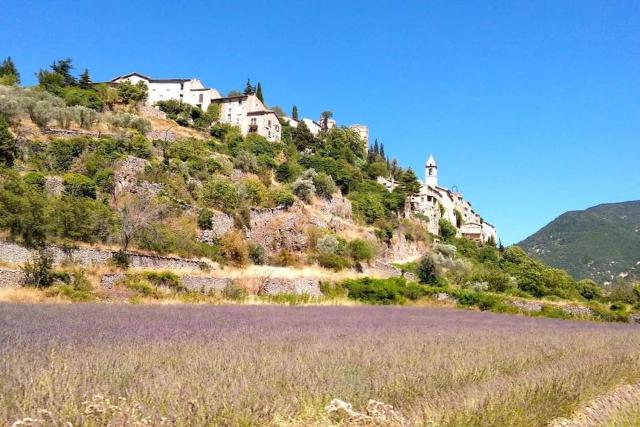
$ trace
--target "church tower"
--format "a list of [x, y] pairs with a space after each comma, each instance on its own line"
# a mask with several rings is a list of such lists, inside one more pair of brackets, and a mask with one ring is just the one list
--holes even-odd
[[425, 181], [426, 185], [433, 188], [437, 188], [437, 166], [435, 161], [432, 155], [430, 155], [427, 161], [425, 168]]

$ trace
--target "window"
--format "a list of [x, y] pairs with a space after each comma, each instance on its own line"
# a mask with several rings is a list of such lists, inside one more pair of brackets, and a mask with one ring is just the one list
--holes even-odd
[[433, 169], [431, 168], [429, 168], [428, 173], [429, 171], [429, 176], [433, 176]]
[[256, 118], [251, 118], [251, 125], [256, 125], [257, 123], [257, 122]]
[[271, 127], [271, 120], [268, 120], [268, 127]]
[[269, 129], [268, 134], [268, 138], [271, 138], [271, 132]]
[[231, 122], [231, 114], [230, 112], [227, 116], [228, 123], [229, 122]]
[[199, 94], [199, 102], [202, 103], [203, 101], [203, 94]]

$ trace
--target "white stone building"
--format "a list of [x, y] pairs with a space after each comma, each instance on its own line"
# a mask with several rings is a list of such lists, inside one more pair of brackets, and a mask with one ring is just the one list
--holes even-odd
[[497, 243], [497, 234], [494, 226], [484, 221], [482, 217], [473, 210], [471, 203], [464, 199], [460, 192], [448, 189], [439, 185], [437, 165], [432, 155], [428, 157], [425, 167], [425, 180], [422, 184], [420, 192], [410, 198], [411, 212], [423, 215], [429, 220], [428, 228], [431, 233], [438, 234], [439, 230], [439, 222], [442, 218], [446, 219], [456, 227], [459, 236], [463, 236], [483, 243], [492, 240]]
[[281, 126], [277, 116], [274, 111], [267, 109], [255, 94], [224, 97], [220, 97], [210, 101], [221, 105], [219, 118], [221, 122], [231, 124], [239, 127], [243, 135], [247, 135], [251, 133], [256, 133], [273, 142], [281, 140]]
[[194, 78], [190, 79], [183, 79], [179, 78], [171, 79], [155, 79], [136, 72], [113, 78], [109, 83], [116, 84], [124, 81], [128, 81], [134, 85], [141, 81], [147, 85], [148, 93], [146, 104], [151, 105], [155, 105], [158, 101], [169, 100], [178, 100], [191, 105], [197, 106], [206, 111], [212, 100], [220, 97], [219, 92], [215, 89], [205, 87], [200, 80]]
[[296, 120], [285, 116], [281, 118], [293, 128], [297, 128], [300, 122], [300, 121], [304, 122], [307, 127], [312, 134], [312, 135], [316, 136], [320, 133], [321, 129], [320, 124], [312, 119], [304, 118], [301, 120]]
[[364, 142], [367, 147], [369, 143], [369, 130], [368, 126], [360, 124], [353, 124], [349, 126], [349, 128], [355, 131], [361, 138]]

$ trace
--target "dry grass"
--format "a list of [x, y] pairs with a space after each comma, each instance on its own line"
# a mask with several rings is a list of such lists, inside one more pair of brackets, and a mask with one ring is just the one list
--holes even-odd
[[[330, 422], [324, 408], [335, 397], [351, 403], [356, 411], [363, 411], [369, 398], [388, 403], [414, 423], [459, 426], [539, 426], [561, 417], [569, 417], [582, 405], [622, 384], [640, 381], [640, 331], [632, 325], [563, 321], [434, 308], [358, 307], [196, 306], [138, 306], [82, 304], [70, 305], [28, 305], [0, 304], [0, 426], [45, 410], [58, 425], [70, 420], [75, 425], [106, 425], [114, 420], [91, 421], [85, 413], [87, 402], [100, 395], [115, 402], [126, 397], [123, 411], [135, 410], [152, 418], [157, 426], [163, 416], [174, 425], [326, 425]], [[615, 416], [630, 417], [638, 414], [630, 405]]]

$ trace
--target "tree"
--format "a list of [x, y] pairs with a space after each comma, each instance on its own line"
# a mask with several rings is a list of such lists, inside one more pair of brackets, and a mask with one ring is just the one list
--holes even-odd
[[126, 253], [131, 242], [135, 238], [145, 229], [147, 225], [155, 221], [159, 218], [159, 208], [145, 195], [137, 196], [132, 194], [125, 197], [120, 201], [120, 205], [117, 209], [120, 219], [120, 223], [122, 252]]
[[143, 81], [139, 81], [135, 86], [130, 81], [126, 80], [121, 82], [117, 84], [118, 97], [122, 102], [130, 104], [134, 104], [146, 100], [148, 94], [148, 90], [147, 86]]
[[255, 87], [251, 85], [250, 79], [247, 79], [247, 80], [244, 91], [244, 95], [250, 95], [255, 93]]
[[88, 69], [85, 68], [84, 72], [81, 74], [79, 79], [78, 84], [81, 89], [91, 89], [91, 80], [90, 75]]
[[262, 83], [258, 82], [257, 88], [255, 93], [257, 98], [264, 104], [264, 100], [262, 90], [261, 84]]
[[18, 152], [16, 139], [14, 137], [11, 133], [8, 125], [6, 121], [2, 115], [0, 115], [0, 161], [9, 167], [13, 166], [15, 158], [17, 157]]
[[298, 109], [296, 105], [293, 105], [292, 110], [292, 119], [297, 121], [298, 119]]
[[63, 80], [64, 86], [74, 86], [78, 84], [76, 78], [71, 75], [71, 70], [73, 69], [72, 60], [71, 58], [66, 58], [60, 60], [54, 61], [50, 67], [53, 72], [62, 76]]
[[25, 276], [24, 280], [26, 284], [40, 288], [51, 286], [55, 280], [53, 269], [54, 258], [46, 249], [40, 248], [35, 256], [21, 268]]
[[421, 183], [420, 183], [412, 169], [407, 169], [402, 175], [400, 179], [400, 188], [405, 195], [409, 196], [414, 195], [420, 191], [421, 187]]
[[13, 85], [20, 84], [20, 75], [11, 57], [7, 57], [0, 65], [0, 84]]
[[437, 270], [436, 265], [433, 259], [430, 255], [424, 255], [420, 260], [417, 267], [417, 272], [418, 278], [421, 283], [428, 284], [437, 284]]
[[321, 113], [321, 127], [324, 132], [328, 131], [328, 127], [329, 119], [333, 118], [333, 113], [330, 111], [326, 110]]

